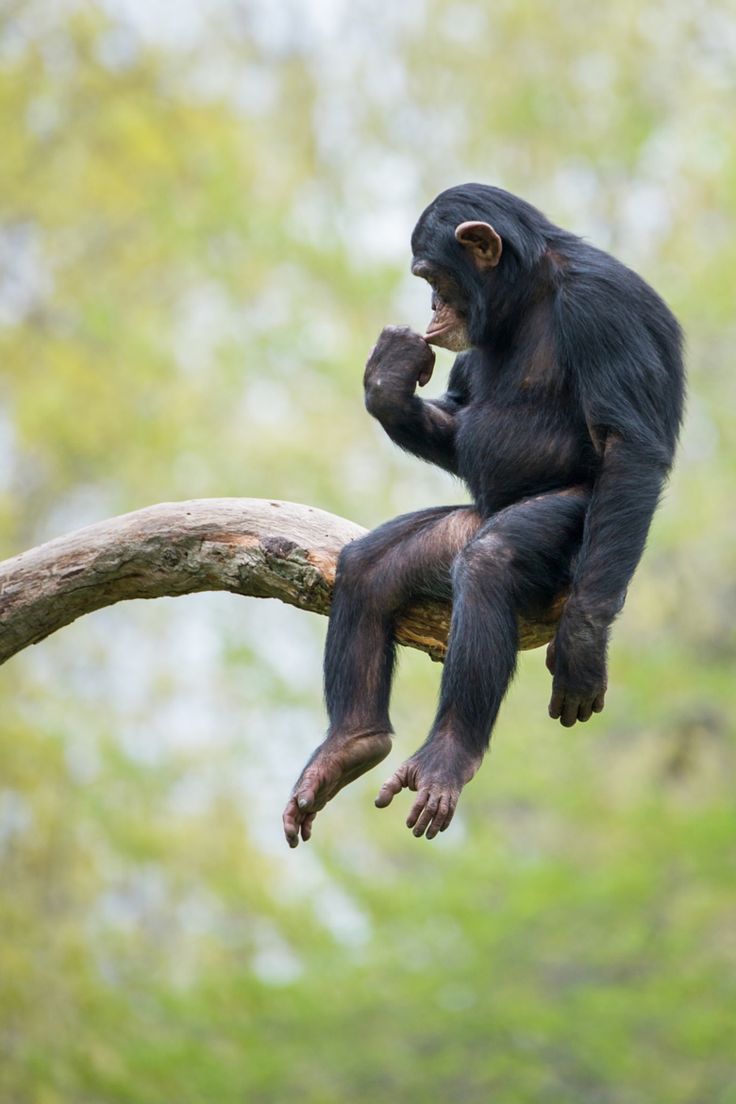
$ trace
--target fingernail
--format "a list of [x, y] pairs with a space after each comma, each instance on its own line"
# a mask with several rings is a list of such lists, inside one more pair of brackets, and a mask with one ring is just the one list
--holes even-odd
[[298, 807], [303, 810], [307, 807], [308, 803], [307, 799], [304, 797], [298, 798]]

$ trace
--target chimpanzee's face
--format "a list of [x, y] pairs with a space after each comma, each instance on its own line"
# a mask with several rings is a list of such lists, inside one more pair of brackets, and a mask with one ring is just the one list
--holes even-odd
[[427, 260], [416, 259], [412, 265], [412, 273], [426, 280], [432, 288], [431, 306], [433, 314], [424, 336], [428, 343], [455, 352], [459, 352], [470, 347], [471, 343], [468, 331], [468, 312], [463, 296], [450, 277]]

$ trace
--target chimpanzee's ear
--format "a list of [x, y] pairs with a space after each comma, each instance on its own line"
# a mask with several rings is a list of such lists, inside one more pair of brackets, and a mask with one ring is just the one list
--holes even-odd
[[500, 236], [490, 224], [483, 222], [470, 221], [459, 224], [455, 230], [455, 238], [469, 253], [479, 269], [492, 268], [498, 265], [501, 258], [503, 244]]

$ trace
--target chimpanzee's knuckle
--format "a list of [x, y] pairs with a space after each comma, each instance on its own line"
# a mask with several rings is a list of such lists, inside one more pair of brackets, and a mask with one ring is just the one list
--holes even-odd
[[376, 347], [380, 351], [400, 347], [407, 348], [411, 347], [417, 350], [429, 350], [429, 347], [421, 336], [407, 326], [390, 326], [383, 329]]
[[411, 332], [407, 327], [395, 326], [386, 326], [381, 332], [378, 342], [378, 346], [384, 345], [405, 339], [406, 335]]

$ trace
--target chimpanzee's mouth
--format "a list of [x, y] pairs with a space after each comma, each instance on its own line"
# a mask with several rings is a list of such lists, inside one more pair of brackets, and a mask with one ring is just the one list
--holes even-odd
[[428, 326], [424, 337], [428, 340], [433, 337], [436, 337], [449, 332], [454, 328], [454, 323], [448, 322], [446, 325], [440, 326], [432, 325], [432, 323]]
[[441, 303], [434, 312], [431, 319], [424, 336], [426, 340], [438, 337], [451, 331], [458, 327], [462, 320], [454, 309], [447, 304]]

